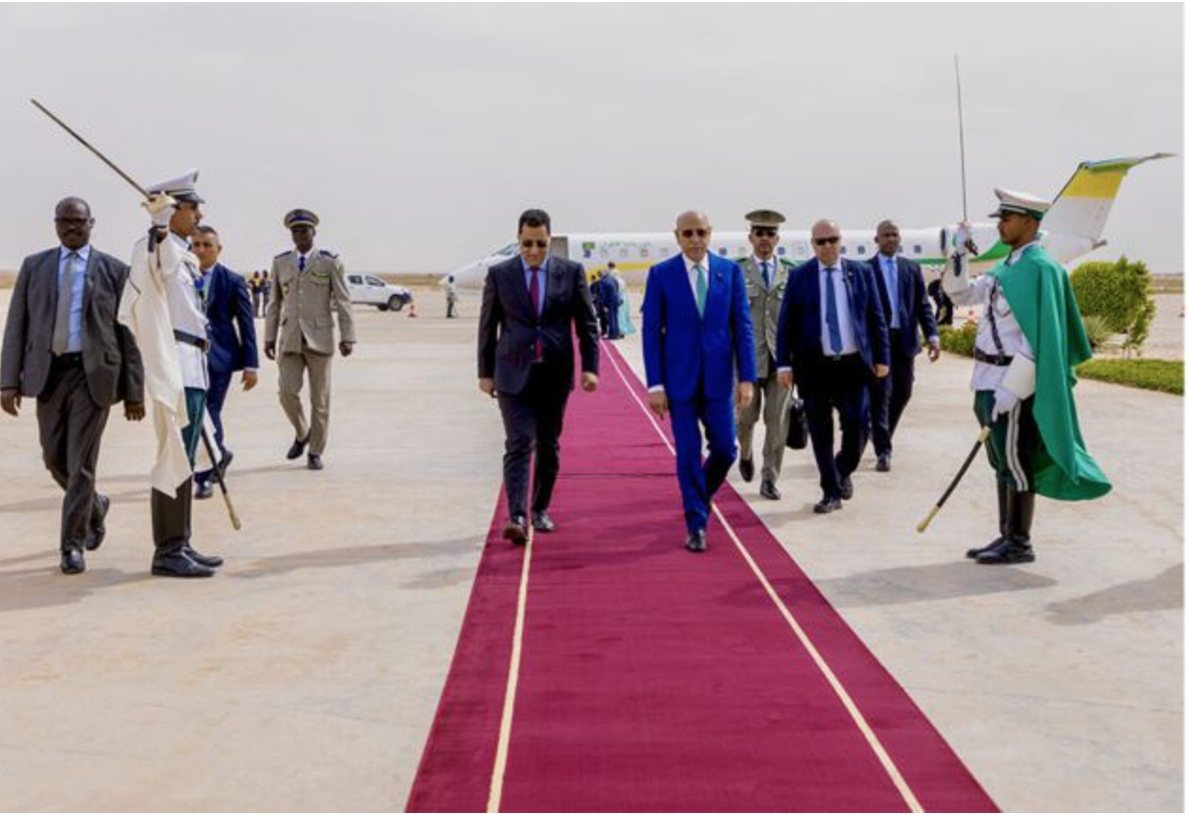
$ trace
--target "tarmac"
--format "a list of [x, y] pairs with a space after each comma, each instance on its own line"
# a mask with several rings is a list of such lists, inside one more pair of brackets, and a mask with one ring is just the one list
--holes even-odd
[[[446, 321], [440, 292], [418, 291], [420, 318], [356, 307], [359, 344], [353, 357], [334, 360], [332, 424], [323, 473], [283, 459], [293, 435], [276, 400], [276, 365], [263, 362], [259, 387], [247, 394], [234, 387], [227, 406], [228, 444], [236, 455], [229, 482], [244, 529], [234, 532], [220, 498], [195, 503], [195, 547], [228, 559], [215, 579], [191, 581], [151, 577], [147, 475], [154, 448], [151, 424], [126, 422], [116, 409], [108, 422], [99, 469], [99, 488], [113, 498], [106, 541], [81, 576], [62, 576], [56, 567], [60, 493], [41, 464], [33, 400], [25, 400], [20, 418], [0, 420], [0, 811], [402, 811], [440, 695], [500, 486], [503, 433], [497, 407], [477, 391], [474, 364], [477, 296], [464, 295], [461, 319]], [[1037, 563], [1008, 568], [976, 566], [962, 555], [995, 535], [993, 476], [981, 459], [925, 534], [914, 531], [974, 443], [968, 360], [946, 355], [935, 365], [919, 359], [915, 395], [898, 432], [892, 473], [876, 474], [869, 450], [855, 481], [855, 497], [839, 513], [818, 517], [810, 511], [819, 494], [809, 451], [786, 453], [781, 502], [765, 501], [733, 471], [731, 479], [801, 566], [939, 729], [1001, 808], [1013, 811], [1177, 811], [1183, 809], [1183, 402], [1179, 397], [1084, 381], [1077, 388], [1081, 424], [1090, 449], [1116, 486], [1096, 503], [1060, 504], [1041, 499], [1034, 529]], [[1183, 320], [1166, 310], [1152, 336], [1182, 339]], [[639, 372], [639, 336], [617, 343]], [[8, 290], [0, 291], [0, 316], [7, 314]]]

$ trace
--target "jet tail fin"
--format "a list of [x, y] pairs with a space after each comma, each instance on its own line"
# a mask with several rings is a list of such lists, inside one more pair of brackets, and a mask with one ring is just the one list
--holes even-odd
[[1070, 235], [1087, 238], [1096, 245], [1100, 243], [1102, 234], [1123, 179], [1131, 168], [1146, 162], [1176, 156], [1168, 153], [1158, 153], [1143, 157], [1130, 157], [1099, 161], [1083, 161], [1061, 191], [1043, 220], [1044, 232]]

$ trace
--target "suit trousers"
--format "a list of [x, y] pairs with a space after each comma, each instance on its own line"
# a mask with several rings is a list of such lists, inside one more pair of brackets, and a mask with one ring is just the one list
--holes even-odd
[[[757, 379], [753, 401], [738, 413], [738, 428], [739, 454], [742, 460], [753, 460], [753, 436], [755, 426], [762, 414], [765, 426], [761, 478], [774, 483], [779, 477], [782, 467], [782, 461], [787, 442], [788, 409], [791, 391], [780, 386], [776, 375]], [[777, 370], [774, 366], [768, 371], [774, 374]]]
[[66, 551], [72, 548], [83, 549], [88, 531], [101, 514], [95, 490], [96, 470], [102, 436], [110, 409], [97, 406], [91, 396], [81, 359], [68, 364], [59, 357], [53, 363], [46, 389], [38, 398], [36, 412], [43, 460], [54, 480], [65, 492], [61, 517], [60, 550]]
[[498, 400], [505, 431], [505, 452], [503, 460], [503, 474], [510, 516], [525, 517], [533, 452], [535, 457], [532, 503], [532, 512], [547, 512], [559, 471], [560, 439], [569, 392], [568, 374], [543, 364], [537, 364], [532, 367], [527, 385], [521, 393], [514, 395], [498, 394]]
[[[222, 417], [222, 412], [234, 375], [234, 371], [210, 371], [209, 376], [209, 387], [206, 397], [206, 411], [210, 416], [214, 428], [215, 440], [220, 450], [226, 455], [224, 427]], [[195, 480], [200, 483], [211, 481], [213, 474], [213, 468], [195, 473]]]
[[[174, 498], [154, 488], [151, 493], [150, 504], [154, 544], [157, 556], [175, 553], [191, 541], [192, 476], [177, 487]], [[206, 390], [186, 387], [185, 394], [188, 422], [181, 433], [191, 468], [195, 461], [198, 445], [201, 440], [206, 399]]]
[[[801, 387], [814, 455], [820, 476], [820, 484], [825, 498], [840, 499], [842, 482], [857, 468], [869, 437], [869, 418], [867, 385], [871, 375], [860, 355], [852, 354], [836, 360], [824, 360], [811, 390]], [[834, 453], [834, 410], [838, 413], [842, 437], [840, 452]]]
[[[871, 434], [875, 451], [879, 456], [892, 454], [892, 439], [900, 419], [912, 395], [915, 357], [893, 352], [890, 365], [890, 373], [887, 378], [874, 380], [870, 385]], [[899, 330], [893, 330], [891, 340], [892, 351], [897, 350], [900, 343]]]
[[[278, 361], [279, 377], [279, 393], [281, 405], [295, 431], [297, 440], [309, 440], [309, 455], [323, 455], [327, 441], [330, 411], [331, 371], [332, 356], [315, 352], [304, 344], [301, 353], [283, 353]], [[303, 388], [304, 376], [307, 369], [309, 374], [311, 423], [307, 423], [300, 393]]]
[[[724, 481], [737, 455], [735, 443], [735, 419], [732, 396], [714, 399], [699, 396], [687, 401], [669, 401], [672, 428], [675, 441], [677, 474], [681, 492], [687, 530], [691, 533], [706, 529], [713, 496]], [[708, 456], [702, 461], [702, 425], [708, 445]]]

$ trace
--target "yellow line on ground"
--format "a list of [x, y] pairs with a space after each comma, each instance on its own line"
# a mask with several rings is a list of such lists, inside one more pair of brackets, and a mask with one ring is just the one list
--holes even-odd
[[530, 566], [535, 532], [534, 528], [530, 528], [525, 551], [517, 603], [517, 609], [509, 671], [497, 748], [492, 775], [487, 810], [488, 814], [500, 812], [503, 786], [508, 757], [508, 753], [521, 658]]
[[[872, 749], [895, 786], [912, 812], [923, 814], [924, 810], [908, 784], [841, 682], [776, 592], [770, 582], [740, 540], [716, 504], [712, 509], [764, 589], [838, 697]], [[648, 419], [675, 458], [675, 451], [667, 436], [657, 422], [653, 413], [645, 406], [623, 374], [616, 360], [611, 356], [607, 356], [632, 397]]]

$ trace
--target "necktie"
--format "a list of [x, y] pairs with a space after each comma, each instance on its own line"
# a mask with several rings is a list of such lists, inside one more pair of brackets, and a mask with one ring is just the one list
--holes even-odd
[[696, 275], [696, 298], [698, 311], [700, 316], [704, 317], [705, 308], [707, 296], [707, 283], [704, 269], [700, 264], [696, 264], [694, 268]]
[[770, 290], [772, 286], [772, 281], [770, 267], [770, 263], [766, 262], [761, 262], [762, 268], [762, 272], [765, 283], [767, 289]]
[[76, 270], [76, 260], [81, 259], [75, 251], [70, 251], [65, 258], [63, 273], [59, 287], [57, 308], [51, 349], [54, 355], [61, 355], [67, 352], [69, 337], [69, 328]]
[[826, 295], [826, 320], [831, 350], [829, 352], [834, 355], [840, 355], [842, 348], [842, 341], [840, 331], [840, 325], [835, 286], [833, 273], [838, 269], [831, 267], [826, 269], [827, 280]]
[[200, 303], [205, 306], [206, 302], [206, 293], [207, 275], [200, 273], [198, 277], [194, 280], [196, 290]]
[[306, 266], [306, 258], [303, 254], [299, 258], [298, 266], [299, 272], [303, 272]]
[[[539, 320], [541, 310], [540, 307], [540, 288], [539, 277], [540, 269], [537, 267], [530, 268], [531, 279], [529, 291], [530, 299], [534, 313]], [[543, 361], [543, 344], [538, 324], [534, 352], [534, 363], [538, 363]]]

